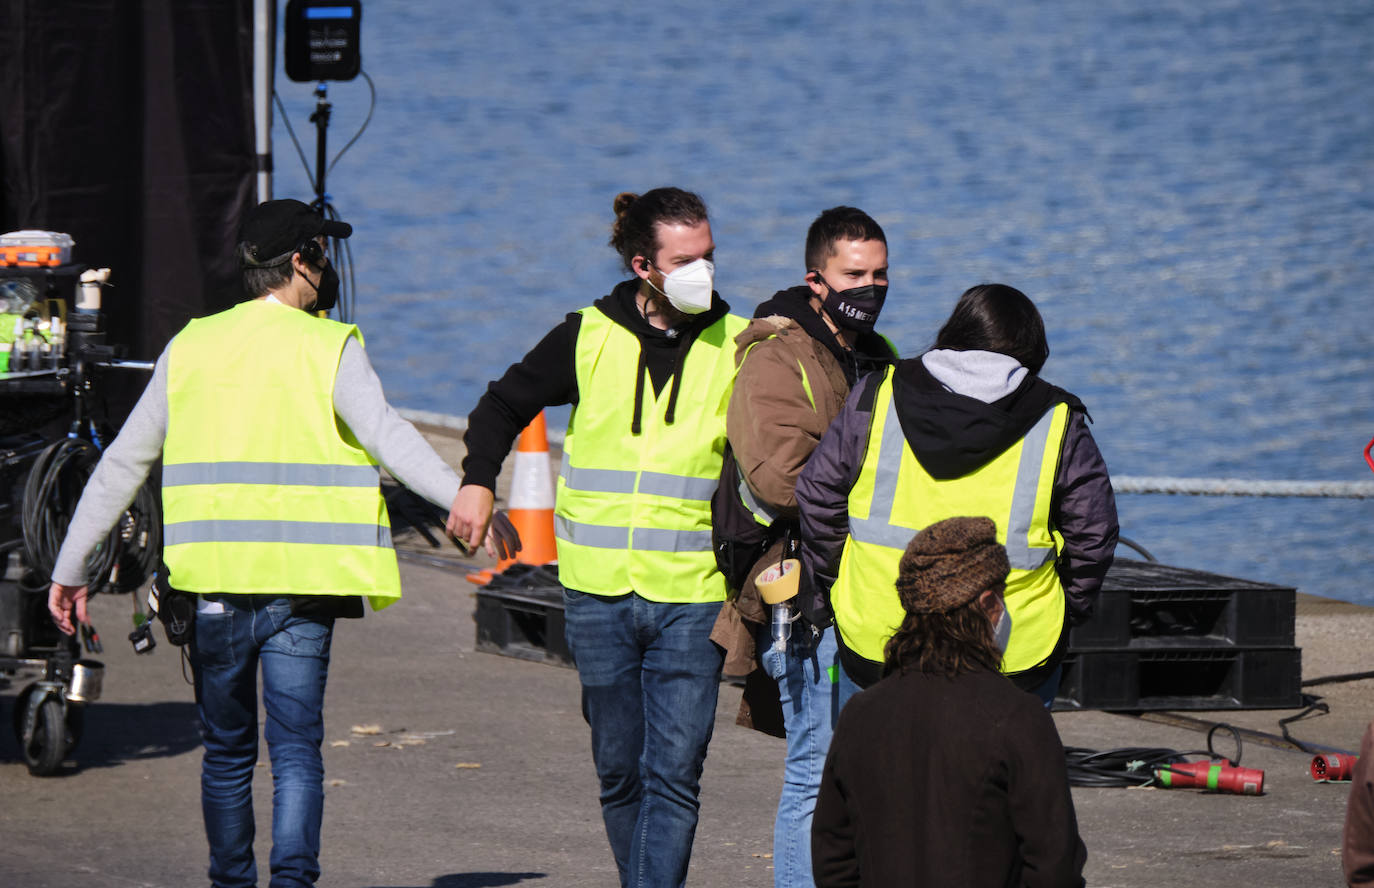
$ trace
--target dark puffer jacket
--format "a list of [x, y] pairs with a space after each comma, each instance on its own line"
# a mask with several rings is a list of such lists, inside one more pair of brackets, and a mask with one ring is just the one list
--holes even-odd
[[[954, 478], [974, 471], [1015, 443], [1056, 403], [1067, 403], [1071, 409], [1052, 492], [1050, 523], [1065, 540], [1055, 565], [1066, 595], [1069, 625], [1076, 625], [1090, 617], [1104, 578], [1111, 565], [1119, 532], [1114, 497], [1106, 465], [1087, 427], [1088, 413], [1078, 398], [1030, 374], [1007, 396], [988, 403], [952, 390], [933, 377], [920, 358], [900, 361], [894, 369], [893, 399], [907, 444], [925, 469], [936, 478]], [[796, 491], [803, 541], [804, 593], [812, 599], [811, 608], [826, 608], [848, 531], [848, 496], [866, 456], [877, 376], [856, 387], [798, 479]]]

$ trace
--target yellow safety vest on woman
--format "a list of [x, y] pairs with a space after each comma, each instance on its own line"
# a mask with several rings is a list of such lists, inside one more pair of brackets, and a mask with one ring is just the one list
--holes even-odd
[[876, 392], [866, 456], [848, 500], [849, 533], [830, 597], [835, 621], [845, 646], [865, 659], [882, 663], [886, 644], [906, 616], [895, 589], [899, 561], [912, 537], [921, 529], [951, 516], [987, 516], [996, 523], [999, 541], [1006, 546], [1011, 568], [1004, 596], [1013, 629], [1001, 669], [1007, 673], [1021, 672], [1043, 663], [1054, 650], [1064, 627], [1066, 600], [1054, 563], [1063, 541], [1050, 525], [1051, 496], [1069, 413], [1068, 405], [1060, 402], [1046, 412], [1024, 437], [976, 471], [955, 479], [937, 480], [923, 469], [905, 440], [892, 396], [892, 373], [890, 369]]
[[[646, 378], [640, 434], [632, 434], [637, 373], [648, 373], [639, 363], [641, 344], [636, 336], [593, 306], [582, 310], [575, 352], [578, 400], [569, 422], [554, 507], [560, 583], [577, 591], [610, 596], [633, 592], [651, 601], [671, 603], [721, 602], [726, 599], [726, 584], [716, 565], [712, 544], [710, 501], [718, 483], [726, 437], [725, 416], [734, 376], [734, 338], [748, 322], [734, 315], [725, 315], [697, 334], [673, 379], [657, 395]], [[667, 423], [666, 411], [673, 386], [678, 386], [673, 423]]]
[[400, 597], [400, 581], [377, 465], [334, 416], [333, 389], [340, 356], [348, 337], [362, 338], [356, 327], [316, 317], [285, 305], [253, 300], [207, 318], [191, 321], [169, 346], [167, 370], [168, 426], [163, 451], [164, 556], [175, 588], [198, 593], [224, 592], [281, 595], [367, 595], [378, 610]]

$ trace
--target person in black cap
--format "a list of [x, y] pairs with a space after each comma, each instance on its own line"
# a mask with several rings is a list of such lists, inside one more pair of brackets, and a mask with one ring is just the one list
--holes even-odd
[[[271, 285], [284, 275], [290, 283], [295, 275], [314, 292], [314, 298], [299, 307], [309, 311], [328, 312], [336, 304], [339, 291], [339, 279], [336, 271], [324, 256], [325, 238], [349, 238], [352, 232], [352, 226], [339, 220], [326, 219], [310, 206], [292, 198], [265, 202], [258, 206], [243, 223], [240, 234], [239, 258], [245, 273], [245, 288], [252, 295], [265, 284]], [[294, 260], [297, 255], [306, 268], [297, 269]], [[247, 279], [250, 275], [258, 286], [250, 286]], [[310, 271], [318, 272], [318, 278], [311, 280]]]
[[1010, 565], [992, 519], [954, 516], [917, 532], [901, 556], [895, 585], [905, 616], [884, 650], [888, 676], [850, 700], [840, 714], [821, 782], [811, 834], [814, 875], [817, 886], [1031, 886], [1082, 886], [1086, 850], [1079, 836], [1063, 751], [1053, 720], [1037, 698], [998, 673], [1009, 630], [1003, 596]]
[[[202, 804], [210, 853], [209, 876], [215, 888], [242, 888], [257, 885], [251, 783], [258, 750], [258, 665], [274, 785], [271, 883], [275, 887], [312, 885], [318, 877], [323, 794], [322, 705], [335, 618], [362, 616], [364, 596], [378, 609], [401, 597], [399, 577], [377, 465], [441, 508], [450, 506], [459, 491], [458, 477], [387, 403], [356, 327], [312, 315], [334, 305], [339, 282], [324, 253], [325, 238], [350, 236], [351, 225], [326, 219], [298, 200], [275, 200], [251, 209], [242, 226], [238, 251], [247, 301], [219, 314], [191, 321], [162, 352], [144, 393], [84, 490], [53, 571], [48, 609], [61, 632], [88, 621], [86, 559], [115, 523], [161, 456], [166, 584], [196, 597], [190, 655], [203, 740]], [[512, 527], [499, 515], [486, 539], [488, 551], [506, 557], [520, 547]]]

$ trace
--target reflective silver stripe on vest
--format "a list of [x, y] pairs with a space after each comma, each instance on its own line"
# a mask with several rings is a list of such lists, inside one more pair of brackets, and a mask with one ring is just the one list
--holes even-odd
[[211, 519], [171, 523], [164, 526], [164, 541], [166, 545], [209, 543], [273, 543], [338, 545], [368, 547], [392, 547], [390, 528], [369, 524], [258, 520], [231, 520]]
[[701, 478], [646, 471], [640, 474], [639, 493], [676, 498], [683, 500], [709, 502], [718, 485], [718, 478]]
[[712, 532], [708, 530], [691, 531], [650, 528], [640, 528], [633, 529], [633, 548], [639, 550], [674, 552], [712, 552]]
[[[856, 541], [903, 550], [920, 529], [891, 524], [898, 477], [906, 444], [895, 409], [895, 402], [890, 398], [875, 471], [874, 490], [868, 519], [849, 517], [850, 534]], [[1055, 556], [1053, 548], [1033, 549], [1028, 545], [1028, 535], [1033, 519], [1041, 467], [1044, 457], [1055, 412], [1052, 408], [1037, 423], [1023, 440], [1007, 530], [1007, 553], [1012, 569], [1034, 570]]]
[[782, 514], [754, 496], [746, 481], [741, 477], [738, 487], [738, 492], [742, 502], [760, 524], [771, 526]]
[[622, 551], [631, 548], [642, 551], [685, 552], [712, 551], [711, 530], [695, 531], [596, 525], [574, 522], [561, 515], [555, 515], [555, 529], [557, 538], [576, 545]]
[[585, 492], [632, 494], [634, 490], [636, 471], [575, 467], [570, 464], [569, 458], [565, 452], [560, 469], [560, 474], [567, 488]]
[[555, 514], [555, 526], [556, 538], [573, 544], [595, 548], [622, 550], [627, 549], [629, 537], [629, 528], [623, 527], [596, 525], [574, 522], [561, 515]]
[[311, 464], [268, 462], [196, 462], [164, 465], [161, 483], [164, 487], [219, 484], [249, 484], [330, 487], [377, 487], [380, 475], [378, 467], [369, 465]]
[[918, 529], [891, 525], [896, 489], [905, 442], [895, 410], [895, 403], [890, 398], [875, 470], [873, 494], [867, 519], [858, 519], [851, 514], [849, 518], [850, 534], [856, 541], [904, 550]]
[[657, 472], [591, 468], [572, 466], [565, 452], [560, 472], [566, 488], [583, 492], [632, 494], [636, 492], [635, 484], [638, 477], [638, 493], [669, 497], [683, 500], [709, 502], [717, 486], [718, 479], [683, 476]]
[[1014, 569], [1029, 571], [1036, 569], [1054, 557], [1054, 547], [1033, 549], [1029, 546], [1028, 537], [1033, 522], [1041, 469], [1046, 453], [1051, 428], [1056, 408], [1051, 408], [1024, 437], [1010, 511], [1006, 545], [1010, 566]]

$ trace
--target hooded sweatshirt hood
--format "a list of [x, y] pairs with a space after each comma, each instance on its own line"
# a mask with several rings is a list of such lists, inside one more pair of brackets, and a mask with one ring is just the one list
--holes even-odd
[[813, 293], [808, 286], [800, 285], [776, 293], [769, 299], [759, 304], [753, 313], [756, 320], [776, 316], [785, 317], [795, 322], [813, 339], [825, 346], [844, 370], [848, 383], [852, 387], [860, 376], [893, 362], [895, 357], [887, 340], [876, 333], [860, 333], [853, 350], [845, 348], [810, 302]]
[[989, 352], [934, 350], [917, 359], [901, 360], [894, 371], [893, 397], [902, 431], [917, 460], [932, 477], [942, 480], [960, 477], [976, 470], [1024, 437], [1040, 418], [1059, 402], [1087, 414], [1079, 398], [1040, 379], [1010, 357]]

